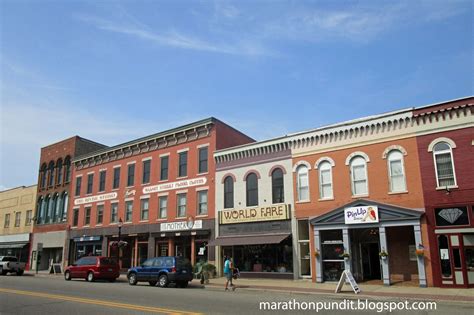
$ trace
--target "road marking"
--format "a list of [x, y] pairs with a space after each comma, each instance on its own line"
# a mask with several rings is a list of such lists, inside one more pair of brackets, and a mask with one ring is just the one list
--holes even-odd
[[200, 313], [177, 310], [162, 308], [120, 303], [109, 301], [92, 299], [82, 298], [71, 296], [60, 295], [30, 291], [17, 290], [2, 288], [0, 288], [0, 292], [30, 296], [37, 297], [41, 297], [51, 299], [61, 300], [73, 302], [96, 305], [110, 307], [121, 308], [125, 309], [158, 313], [174, 315], [201, 315]]

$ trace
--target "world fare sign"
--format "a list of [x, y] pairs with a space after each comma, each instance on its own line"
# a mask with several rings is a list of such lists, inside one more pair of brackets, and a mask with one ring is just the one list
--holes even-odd
[[360, 206], [358, 207], [349, 207], [344, 209], [345, 224], [354, 224], [375, 223], [379, 222], [378, 206]]
[[266, 221], [279, 220], [285, 220], [290, 219], [290, 207], [286, 204], [280, 204], [274, 205], [254, 208], [250, 208], [235, 210], [224, 210], [219, 212], [219, 224], [228, 224], [250, 222]]
[[205, 177], [201, 177], [199, 178], [198, 178], [173, 182], [150, 186], [143, 188], [143, 194], [147, 194], [166, 191], [171, 190], [191, 187], [194, 186], [198, 186], [206, 184], [207, 180]]
[[103, 201], [117, 198], [117, 192], [111, 192], [113, 193], [109, 193], [98, 195], [81, 198], [78, 198], [74, 200], [74, 205], [78, 205], [90, 203]]

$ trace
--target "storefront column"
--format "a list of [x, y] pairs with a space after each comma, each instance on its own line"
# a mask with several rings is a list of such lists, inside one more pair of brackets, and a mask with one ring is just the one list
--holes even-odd
[[[426, 274], [424, 262], [424, 256], [422, 255], [418, 256], [417, 254], [417, 261], [419, 280], [419, 286], [422, 287], [427, 287]], [[417, 249], [422, 243], [421, 229], [420, 225], [414, 225], [414, 226], [415, 245]]]
[[320, 231], [318, 230], [314, 230], [314, 232], [315, 252], [319, 254], [315, 256], [316, 274], [316, 282], [318, 283], [322, 283], [323, 281], [322, 266], [322, 260], [321, 253], [322, 255], [321, 248], [321, 242]]
[[168, 254], [169, 256], [173, 256], [175, 255], [174, 240], [174, 239], [170, 237], [168, 240]]
[[196, 256], [195, 243], [195, 235], [192, 235], [191, 238], [191, 264], [194, 265], [196, 260]]
[[[390, 284], [389, 262], [389, 259], [381, 259], [382, 266], [383, 280], [383, 284], [389, 286]], [[380, 245], [381, 250], [384, 251], [388, 252], [386, 233], [385, 227], [379, 227], [379, 231]]]
[[138, 263], [138, 236], [135, 237], [135, 238], [133, 261], [133, 266], [137, 266], [138, 265], [137, 261]]
[[148, 244], [147, 257], [150, 258], [155, 257], [155, 251], [156, 241], [154, 236], [149, 235], [148, 240]]
[[102, 256], [110, 256], [108, 244], [109, 238], [107, 236], [103, 236], [102, 241]]
[[[348, 253], [351, 255], [350, 250], [351, 247], [350, 244], [349, 230], [348, 228], [344, 228], [342, 229], [343, 235], [343, 239], [344, 251]], [[344, 258], [344, 264], [345, 270], [347, 270], [351, 271], [351, 260], [352, 256], [348, 256], [350, 257], [348, 258]]]

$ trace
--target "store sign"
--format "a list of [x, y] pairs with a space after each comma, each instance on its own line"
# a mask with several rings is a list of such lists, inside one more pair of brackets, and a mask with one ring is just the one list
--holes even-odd
[[143, 194], [147, 194], [166, 191], [170, 190], [186, 188], [194, 186], [197, 186], [206, 184], [207, 180], [204, 176], [199, 178], [185, 180], [174, 182], [166, 183], [152, 186], [148, 186], [144, 188], [143, 189]]
[[358, 207], [353, 207], [345, 208], [344, 210], [345, 224], [356, 224], [375, 223], [379, 223], [378, 206], [360, 206]]
[[228, 224], [250, 222], [268, 221], [279, 220], [285, 220], [290, 219], [290, 209], [289, 205], [285, 204], [278, 204], [269, 206], [253, 208], [249, 208], [237, 210], [224, 210], [219, 212], [219, 224]]
[[78, 205], [96, 202], [108, 200], [117, 198], [117, 192], [111, 192], [113, 193], [108, 193], [99, 195], [86, 197], [82, 198], [78, 198], [74, 200], [74, 205]]
[[160, 229], [162, 232], [171, 231], [193, 230], [198, 229], [202, 229], [202, 220], [197, 220], [195, 221], [190, 220], [186, 221], [182, 221], [166, 223], [161, 223], [160, 225]]

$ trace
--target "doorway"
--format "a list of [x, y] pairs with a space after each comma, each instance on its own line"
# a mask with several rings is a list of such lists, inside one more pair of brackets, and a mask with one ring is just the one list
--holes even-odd
[[375, 243], [360, 243], [360, 253], [362, 269], [362, 275], [363, 281], [374, 280], [381, 280], [381, 268], [379, 254], [379, 244], [374, 242]]

